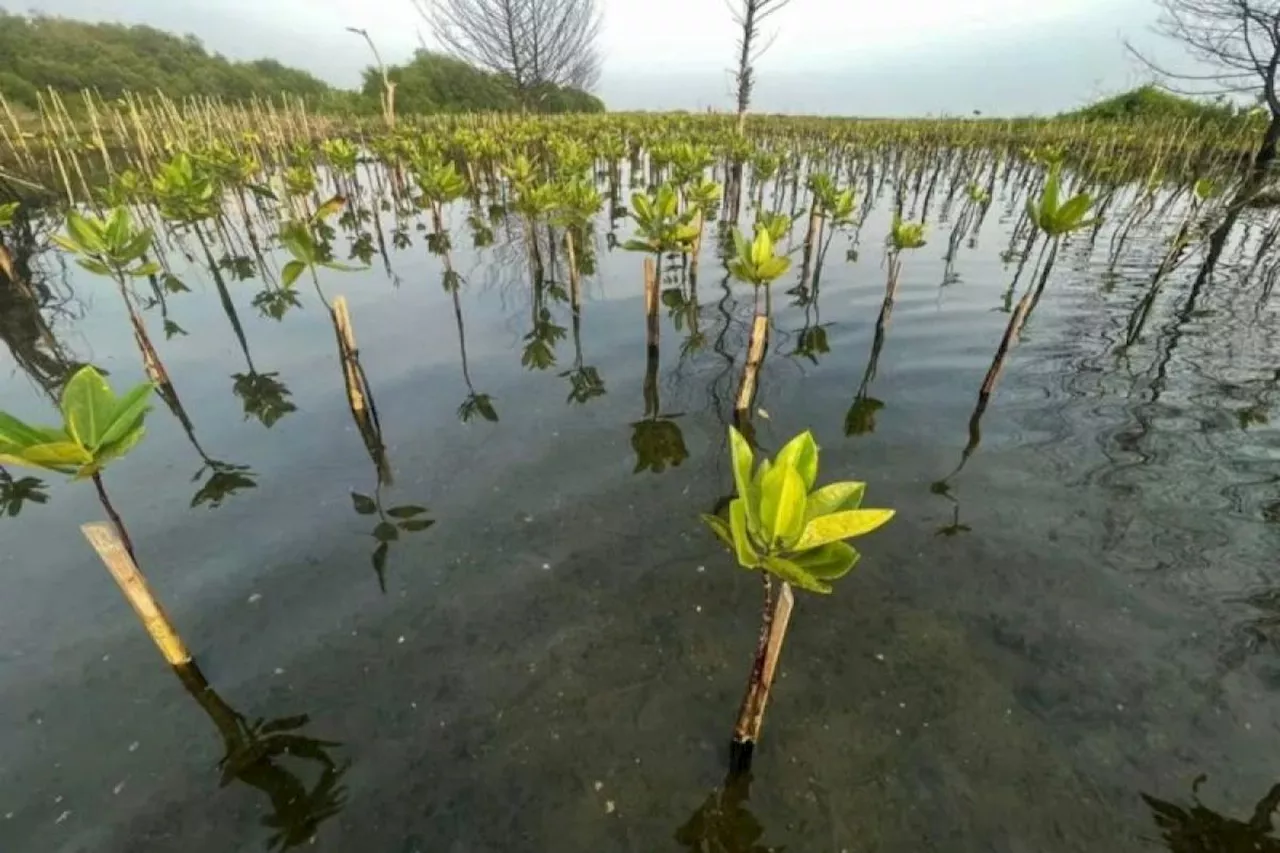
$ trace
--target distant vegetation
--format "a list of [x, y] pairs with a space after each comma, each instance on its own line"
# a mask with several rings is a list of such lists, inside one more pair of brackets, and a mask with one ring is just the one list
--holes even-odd
[[[479, 69], [461, 60], [419, 49], [409, 63], [388, 69], [390, 78], [397, 83], [396, 96], [397, 111], [406, 114], [479, 111], [518, 111], [520, 107], [518, 95], [502, 76]], [[530, 97], [530, 108], [539, 112], [602, 112], [605, 106], [598, 98], [576, 89], [543, 84]], [[362, 98], [370, 104], [376, 104], [382, 84], [380, 75], [373, 68], [365, 71]]]
[[1233, 103], [1223, 98], [1207, 100], [1175, 95], [1152, 85], [1147, 85], [1100, 101], [1065, 115], [1066, 118], [1103, 121], [1149, 121], [1188, 120], [1207, 125], [1225, 125], [1250, 121], [1253, 111], [1251, 107]]
[[[15, 15], [0, 10], [0, 94], [12, 105], [36, 110], [40, 95], [50, 89], [63, 94], [76, 94], [88, 88], [111, 100], [127, 92], [152, 94], [159, 91], [169, 97], [214, 96], [231, 101], [290, 95], [306, 99], [315, 109], [336, 112], [377, 113], [379, 77], [366, 75], [366, 86], [359, 92], [335, 88], [311, 74], [268, 59], [239, 63], [207, 50], [195, 36], [179, 36], [147, 26], [84, 22], [59, 17]], [[406, 64], [390, 69], [398, 83], [397, 108], [403, 114], [517, 109], [517, 102], [505, 80], [461, 61], [420, 51]], [[604, 105], [595, 97], [577, 90], [546, 86], [529, 107], [539, 112], [602, 111]], [[69, 98], [68, 107], [75, 111], [77, 103]]]

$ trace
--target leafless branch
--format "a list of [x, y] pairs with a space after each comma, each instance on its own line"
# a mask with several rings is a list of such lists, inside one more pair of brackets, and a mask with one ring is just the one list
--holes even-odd
[[596, 45], [603, 21], [596, 0], [409, 0], [429, 27], [442, 49], [458, 58], [508, 78], [521, 97], [527, 101], [536, 90], [549, 84], [589, 89], [598, 81], [600, 60]]

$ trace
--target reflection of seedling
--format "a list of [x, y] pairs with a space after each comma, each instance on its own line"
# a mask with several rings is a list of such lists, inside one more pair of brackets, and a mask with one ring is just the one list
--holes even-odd
[[385, 566], [391, 544], [398, 541], [402, 533], [414, 533], [423, 531], [435, 524], [434, 520], [420, 517], [429, 512], [425, 506], [403, 505], [384, 509], [382, 505], [382, 486], [381, 481], [372, 496], [352, 492], [351, 496], [356, 513], [363, 516], [377, 515], [378, 521], [370, 534], [378, 543], [372, 555], [372, 564], [377, 576], [381, 591], [385, 593]]
[[249, 466], [237, 465], [216, 460], [208, 459], [198, 472], [193, 476], [192, 481], [197, 483], [205, 474], [207, 470], [210, 474], [209, 480], [197, 491], [191, 502], [192, 508], [204, 505], [214, 508], [220, 507], [224, 500], [242, 490], [256, 488], [255, 476]]
[[296, 406], [287, 399], [291, 393], [284, 383], [278, 380], [278, 372], [262, 373], [253, 372], [234, 375], [233, 394], [242, 400], [246, 420], [252, 416], [269, 429], [285, 415], [296, 411]]
[[15, 478], [4, 468], [0, 466], [0, 516], [16, 517], [27, 503], [45, 504], [48, 500], [44, 482], [38, 478], [30, 477]]

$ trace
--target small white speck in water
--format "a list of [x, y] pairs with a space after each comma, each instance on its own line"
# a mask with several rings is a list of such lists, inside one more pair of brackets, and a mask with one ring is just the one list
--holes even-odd
[[598, 780], [594, 782], [594, 790], [598, 792], [602, 790], [603, 786], [603, 782]]
[[551, 567], [549, 563], [543, 563], [541, 568], [545, 571], [550, 571]]
[[696, 570], [699, 574], [705, 572], [705, 565], [699, 565]]
[[274, 674], [279, 675], [283, 675], [286, 671], [282, 668], [277, 667], [274, 671]]
[[248, 596], [247, 602], [250, 604], [255, 604], [262, 600], [262, 594], [255, 592]]
[[60, 824], [70, 817], [72, 812], [69, 810], [64, 810], [59, 816], [56, 820], [54, 824]]
[[114, 786], [112, 791], [113, 795], [119, 795], [124, 788], [126, 783], [123, 780]]
[[127, 750], [131, 753], [137, 751], [140, 746], [140, 742], [135, 741], [130, 744]]
[[612, 814], [615, 812], [616, 808], [615, 802], [611, 800], [607, 800], [605, 804], [605, 810], [606, 814]]
[[873, 657], [879, 662], [885, 662], [886, 658], [883, 654], [878, 653]]
[[695, 608], [696, 612], [701, 613], [702, 609], [701, 605], [697, 605]]
[[405, 637], [402, 635], [398, 637], [397, 643], [400, 644], [404, 644], [405, 642]]

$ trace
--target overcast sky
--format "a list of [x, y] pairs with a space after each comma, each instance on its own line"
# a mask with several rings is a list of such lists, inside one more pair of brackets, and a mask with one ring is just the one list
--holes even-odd
[[[795, 0], [768, 21], [766, 34], [777, 39], [758, 64], [755, 110], [853, 115], [1022, 114], [1057, 112], [1146, 81], [1147, 76], [1124, 51], [1123, 36], [1150, 44], [1149, 28], [1156, 16], [1154, 0]], [[369, 59], [364, 42], [344, 32], [346, 25], [367, 28], [389, 63], [401, 60], [430, 35], [407, 0], [24, 0], [26, 9], [92, 20], [139, 22], [198, 36], [210, 49], [240, 60], [268, 56], [308, 70], [335, 84], [352, 87]], [[604, 70], [598, 93], [611, 109], [694, 109], [729, 106], [735, 32], [724, 0], [600, 0], [604, 11]], [[0, 0], [16, 11], [21, 0]]]

